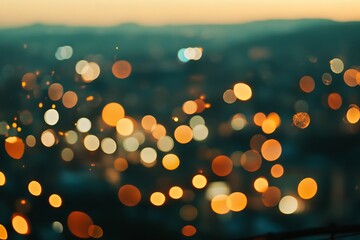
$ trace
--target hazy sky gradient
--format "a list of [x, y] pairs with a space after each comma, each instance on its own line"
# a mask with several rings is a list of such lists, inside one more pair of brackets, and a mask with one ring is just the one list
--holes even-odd
[[0, 26], [4, 27], [11, 26], [28, 25], [34, 23], [75, 25], [90, 25], [103, 26], [114, 25], [127, 22], [132, 22], [149, 25], [207, 23], [233, 23], [246, 22], [255, 20], [278, 19], [309, 18], [327, 18], [339, 21], [347, 21], [360, 20], [360, 0], [244, 0], [0, 0]]

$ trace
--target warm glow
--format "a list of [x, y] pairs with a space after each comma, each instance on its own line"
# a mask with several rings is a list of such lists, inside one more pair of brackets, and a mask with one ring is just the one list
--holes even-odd
[[6, 178], [3, 172], [0, 171], [0, 186], [4, 186], [6, 182]]
[[115, 77], [119, 79], [124, 79], [130, 76], [132, 69], [131, 64], [128, 62], [124, 60], [120, 60], [120, 61], [115, 62], [112, 67], [112, 72]]
[[211, 201], [211, 207], [214, 212], [218, 214], [225, 214], [229, 212], [231, 210], [228, 208], [227, 201], [228, 196], [223, 194], [222, 194], [215, 196]]
[[313, 198], [316, 194], [318, 189], [316, 181], [312, 178], [305, 178], [299, 183], [298, 188], [298, 192], [299, 196], [303, 199], [309, 199]]
[[304, 129], [308, 127], [310, 123], [310, 116], [305, 112], [300, 112], [293, 115], [293, 122], [294, 126], [298, 127], [299, 128]]
[[257, 178], [254, 182], [254, 187], [256, 191], [262, 193], [266, 191], [269, 185], [268, 186], [268, 182], [267, 179], [263, 177], [261, 177]]
[[237, 212], [239, 212], [246, 208], [247, 203], [247, 199], [246, 195], [240, 192], [233, 192], [235, 193], [231, 193], [227, 198], [226, 203], [227, 207], [232, 211]]
[[271, 175], [275, 178], [279, 178], [283, 175], [284, 171], [284, 170], [283, 166], [279, 164], [276, 164], [272, 166], [271, 171]]
[[272, 207], [277, 205], [279, 202], [281, 198], [281, 193], [280, 189], [274, 186], [270, 187], [268, 187], [266, 191], [262, 193], [262, 201], [264, 205], [264, 206], [268, 207]]
[[224, 102], [229, 103], [227, 104], [231, 104], [235, 102], [237, 98], [235, 95], [234, 91], [231, 89], [226, 90], [223, 94], [223, 98]]
[[310, 92], [314, 91], [315, 87], [315, 82], [313, 78], [309, 76], [305, 76], [301, 78], [299, 83], [300, 87], [300, 89], [306, 93], [310, 93]]
[[95, 151], [99, 148], [100, 144], [100, 142], [97, 136], [95, 135], [87, 135], [84, 139], [84, 144], [85, 148], [89, 151]]
[[164, 152], [168, 152], [172, 150], [174, 146], [174, 142], [172, 138], [169, 136], [164, 136], [160, 138], [157, 142], [157, 146], [160, 151]]
[[52, 194], [49, 198], [49, 202], [51, 206], [55, 208], [59, 208], [62, 204], [62, 200], [60, 196], [56, 194]]
[[342, 105], [342, 98], [340, 94], [336, 93], [331, 93], [330, 95], [329, 93], [328, 100], [328, 104], [330, 108], [334, 110], [338, 110]]
[[189, 100], [190, 101], [186, 101], [183, 105], [182, 108], [183, 112], [189, 115], [196, 113], [197, 109], [197, 105], [195, 101]]
[[39, 182], [35, 181], [31, 181], [28, 185], [28, 191], [34, 196], [39, 196], [41, 194], [42, 190], [42, 188]]
[[287, 214], [291, 214], [295, 212], [297, 210], [298, 206], [298, 202], [296, 198], [292, 196], [286, 196], [282, 198], [279, 203], [279, 209], [282, 213]]
[[252, 91], [249, 85], [248, 85], [244, 83], [237, 83], [236, 85], [235, 83], [233, 90], [235, 95], [238, 99], [242, 101], [246, 101], [250, 99], [252, 96]]
[[157, 123], [156, 118], [151, 115], [147, 115], [143, 117], [141, 121], [141, 124], [144, 129], [150, 132], [151, 131], [154, 129]]
[[72, 234], [79, 238], [89, 238], [90, 236], [88, 232], [89, 227], [93, 225], [93, 222], [90, 216], [83, 212], [79, 211], [74, 211], [69, 214], [69, 215], [67, 219], [67, 224], [69, 229]]
[[15, 231], [19, 234], [25, 235], [30, 233], [30, 229], [28, 220], [23, 216], [19, 214], [14, 214], [12, 218], [12, 225]]
[[164, 204], [166, 199], [164, 194], [160, 192], [155, 192], [151, 194], [150, 199], [151, 203], [156, 206], [160, 206]]
[[177, 155], [173, 154], [168, 154], [164, 156], [162, 160], [162, 163], [165, 169], [166, 168], [168, 170], [175, 170], [180, 165], [180, 161]]
[[166, 134], [166, 128], [161, 124], [156, 124], [152, 130], [152, 135], [155, 139], [159, 139], [165, 136]]
[[173, 186], [175, 187], [171, 187], [169, 191], [169, 196], [174, 199], [179, 199], [183, 196], [183, 192], [182, 188], [181, 188], [177, 186]]
[[128, 167], [128, 163], [126, 159], [120, 157], [116, 159], [113, 164], [115, 169], [118, 171], [122, 172], [125, 171]]
[[116, 125], [116, 129], [119, 134], [123, 136], [128, 136], [132, 134], [134, 130], [134, 124], [132, 120], [128, 118], [123, 118], [119, 120]]
[[5, 240], [9, 237], [8, 236], [6, 228], [1, 224], [0, 225], [0, 239]]
[[269, 139], [264, 142], [261, 148], [261, 153], [264, 158], [265, 159], [269, 161], [274, 161], [278, 159], [281, 156], [282, 150], [281, 144], [276, 140], [274, 139]]
[[232, 170], [233, 166], [232, 160], [229, 157], [222, 155], [215, 157], [212, 162], [211, 168], [214, 173], [215, 174], [219, 176], [226, 176], [230, 174]]
[[117, 148], [117, 144], [115, 140], [111, 138], [104, 138], [101, 142], [101, 148], [105, 154], [111, 154], [115, 153], [115, 152]]
[[139, 189], [133, 185], [128, 184], [126, 185], [121, 186], [118, 192], [118, 197], [120, 201], [120, 202], [129, 207], [132, 207], [138, 205], [141, 200], [141, 193]]
[[260, 126], [261, 127], [263, 123], [266, 119], [267, 118], [265, 114], [261, 112], [259, 112], [255, 114], [253, 118], [254, 123], [256, 126]]
[[263, 121], [261, 126], [262, 130], [265, 134], [269, 134], [273, 133], [276, 129], [276, 122], [274, 120], [270, 119], [267, 119]]
[[54, 83], [50, 85], [48, 89], [48, 94], [49, 98], [53, 101], [57, 101], [61, 99], [63, 95], [63, 86], [61, 84], [57, 83]]
[[183, 227], [182, 230], [181, 229], [183, 235], [187, 237], [190, 237], [195, 235], [197, 231], [195, 227], [191, 225], [187, 225]]
[[90, 227], [89, 225], [88, 232], [89, 236], [93, 238], [101, 238], [103, 235], [103, 231], [101, 227], [97, 225], [91, 225]]
[[75, 107], [78, 101], [78, 97], [76, 93], [72, 91], [67, 91], [67, 93], [66, 91], [62, 97], [62, 102], [64, 106], [64, 107], [68, 108], [72, 108]]
[[352, 124], [355, 124], [359, 121], [360, 117], [360, 111], [358, 107], [356, 106], [354, 106], [349, 108], [346, 114], [346, 118], [348, 122]]
[[[206, 6], [207, 1], [202, 0], [196, 1], [185, 1], [175, 0], [171, 2], [167, 1], [143, 2], [141, 9], [136, 1], [125, 0], [120, 2], [111, 0], [105, 4], [102, 2], [95, 2], [90, 5], [84, 5], [82, 1], [75, 0], [70, 2], [64, 1], [57, 3], [55, 8], [51, 2], [45, 2], [41, 0], [25, 1], [20, 1], [16, 4], [10, 0], [4, 0], [3, 6], [0, 10], [0, 22], [2, 26], [10, 26], [29, 25], [38, 22], [46, 24], [69, 25], [81, 25], [112, 26], [122, 23], [132, 22], [149, 25], [190, 24], [197, 23], [208, 24], [235, 23], [269, 19], [278, 19], [315, 18], [330, 19], [340, 21], [352, 21], [359, 20], [359, 16], [357, 10], [360, 6], [357, 0], [347, 1], [328, 0], [325, 4], [322, 2], [315, 3], [309, 0], [291, 2], [282, 0], [265, 1], [261, 0], [260, 2], [247, 1], [235, 2], [231, 0], [215, 1]], [[121, 44], [119, 44], [119, 49], [122, 49]], [[125, 54], [120, 51], [120, 56]], [[84, 11], [77, 11], [80, 9]]]
[[56, 139], [54, 134], [52, 130], [45, 130], [41, 135], [41, 140], [42, 144], [46, 147], [51, 147], [56, 143]]
[[192, 182], [193, 186], [198, 189], [201, 189], [205, 187], [207, 183], [207, 181], [206, 177], [200, 174], [193, 176]]
[[14, 159], [21, 159], [24, 153], [25, 149], [25, 145], [22, 139], [18, 137], [9, 137], [5, 139], [5, 149], [8, 155]]
[[105, 105], [102, 111], [102, 118], [105, 123], [110, 126], [115, 127], [120, 119], [125, 117], [125, 112], [124, 108], [120, 104], [113, 102], [106, 105]]
[[261, 167], [262, 161], [261, 155], [255, 150], [249, 150], [247, 151], [241, 155], [240, 162], [241, 166], [247, 171], [250, 172], [254, 172], [258, 170]]
[[176, 128], [174, 132], [174, 136], [177, 141], [182, 144], [185, 144], [191, 141], [193, 137], [192, 129], [189, 126], [185, 125], [181, 125]]

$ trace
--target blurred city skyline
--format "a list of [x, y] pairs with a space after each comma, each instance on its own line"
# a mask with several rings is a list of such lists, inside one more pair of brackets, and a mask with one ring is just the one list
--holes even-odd
[[92, 0], [84, 2], [80, 0], [66, 1], [51, 1], [35, 0], [31, 1], [19, 0], [15, 1], [5, 0], [0, 1], [0, 27], [12, 27], [30, 25], [35, 23], [77, 26], [110, 26], [130, 22], [145, 25], [190, 24], [225, 24], [249, 22], [258, 20], [281, 19], [318, 18], [335, 20], [336, 21], [356, 21], [360, 20], [360, 16], [357, 11], [360, 7], [360, 2], [355, 0], [322, 0], [312, 1], [308, 0], [298, 1], [275, 0], [271, 1], [261, 0], [256, 1], [242, 0], [241, 1], [229, 0], [218, 1], [212, 0], [208, 1], [202, 0], [195, 1], [185, 0], [174, 0], [170, 2], [162, 0], [147, 1], [129, 0], [115, 1], [117, 0], [110, 0], [105, 2]]

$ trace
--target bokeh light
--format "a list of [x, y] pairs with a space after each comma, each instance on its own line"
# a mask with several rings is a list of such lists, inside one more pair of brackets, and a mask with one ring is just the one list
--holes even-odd
[[17, 137], [9, 137], [5, 139], [5, 150], [9, 156], [13, 158], [14, 159], [21, 159], [24, 154], [25, 150], [25, 145], [21, 138]]
[[116, 151], [117, 147], [117, 143], [111, 138], [104, 138], [101, 142], [101, 149], [102, 149], [104, 153], [108, 154], [112, 154]]
[[223, 194], [220, 194], [216, 196], [211, 200], [211, 208], [215, 213], [220, 214], [225, 214], [229, 212], [231, 210], [228, 208], [227, 201], [228, 196]]
[[48, 89], [48, 94], [49, 98], [53, 101], [57, 101], [61, 99], [63, 95], [64, 90], [62, 85], [58, 83], [54, 83], [50, 85]]
[[338, 58], [335, 58], [330, 61], [330, 67], [333, 72], [337, 74], [341, 73], [344, 69], [344, 64], [342, 60]]
[[292, 196], [285, 196], [280, 200], [279, 205], [279, 209], [282, 213], [286, 214], [290, 214], [295, 213], [298, 207], [298, 202], [296, 198]]
[[192, 179], [192, 183], [195, 188], [200, 189], [204, 188], [205, 187], [207, 183], [207, 179], [204, 175], [198, 174], [199, 175], [195, 175]]
[[212, 164], [211, 166], [213, 173], [219, 176], [226, 176], [230, 174], [232, 170], [233, 166], [232, 160], [228, 157], [223, 155], [221, 155], [216, 157], [212, 160]]
[[89, 215], [81, 211], [73, 211], [68, 215], [67, 220], [67, 224], [68, 228], [73, 235], [79, 238], [89, 238], [90, 236], [88, 232], [89, 227], [93, 225], [93, 221]]
[[84, 138], [84, 144], [85, 148], [89, 151], [95, 151], [99, 148], [100, 144], [100, 142], [97, 136], [95, 135], [90, 135], [92, 134], [88, 135]]
[[242, 101], [246, 101], [250, 99], [252, 96], [252, 91], [249, 85], [248, 85], [244, 83], [237, 83], [236, 85], [235, 83], [233, 90], [235, 95], [238, 99]]
[[274, 186], [269, 186], [262, 194], [262, 201], [264, 205], [264, 206], [268, 207], [272, 207], [276, 206], [279, 202], [281, 198], [281, 192], [279, 188]]
[[79, 132], [84, 133], [89, 132], [92, 126], [92, 125], [91, 121], [87, 118], [84, 117], [79, 119], [78, 120], [76, 124], [76, 127]]
[[304, 112], [300, 112], [293, 115], [293, 122], [294, 126], [298, 127], [299, 128], [304, 129], [308, 127], [310, 123], [310, 117], [308, 113]]
[[183, 235], [187, 237], [191, 237], [195, 235], [197, 231], [197, 229], [192, 225], [187, 225], [183, 227], [181, 231]]
[[134, 130], [134, 125], [132, 120], [128, 118], [122, 118], [117, 122], [116, 127], [116, 129], [119, 134], [123, 136], [128, 136], [132, 134]]
[[16, 213], [12, 216], [12, 225], [14, 229], [17, 233], [22, 235], [26, 235], [30, 233], [30, 228], [28, 219], [24, 216], [24, 215]]
[[269, 161], [274, 161], [278, 159], [281, 156], [282, 150], [281, 144], [275, 139], [269, 139], [264, 142], [261, 148], [261, 153], [264, 158], [265, 159]]
[[169, 192], [169, 196], [174, 199], [180, 199], [183, 195], [183, 191], [181, 187], [177, 186], [174, 186], [170, 188]]
[[102, 111], [102, 118], [105, 123], [110, 126], [115, 127], [120, 119], [125, 117], [125, 112], [124, 108], [120, 104], [113, 102], [106, 105], [105, 105]]
[[195, 101], [189, 100], [190, 101], [186, 101], [183, 105], [182, 108], [183, 112], [189, 115], [196, 113], [197, 109], [197, 105]]
[[306, 178], [302, 180], [299, 182], [297, 190], [299, 195], [302, 199], [309, 199], [313, 198], [316, 194], [318, 189], [316, 181], [312, 178]]
[[360, 111], [358, 106], [354, 105], [352, 105], [348, 110], [346, 113], [346, 118], [348, 122], [352, 124], [356, 124], [359, 121], [360, 117]]
[[327, 101], [330, 108], [334, 110], [338, 110], [342, 105], [342, 98], [340, 94], [336, 93], [332, 93], [328, 95], [328, 97]]
[[180, 160], [177, 155], [173, 154], [167, 154], [163, 157], [162, 161], [162, 165], [163, 165], [165, 169], [170, 170], [175, 170], [180, 164]]
[[261, 168], [262, 160], [260, 153], [255, 150], [249, 150], [247, 151], [241, 155], [240, 162], [241, 166], [247, 171], [250, 172], [254, 172]]
[[0, 171], [0, 186], [4, 186], [6, 182], [6, 177], [4, 173]]
[[55, 208], [59, 208], [62, 204], [62, 198], [57, 194], [54, 194], [50, 195], [50, 196], [48, 200], [51, 206]]
[[41, 184], [37, 181], [33, 180], [35, 181], [31, 181], [28, 185], [28, 191], [34, 196], [40, 196], [42, 192], [42, 188]]
[[272, 166], [271, 169], [271, 175], [275, 178], [280, 178], [284, 173], [284, 169], [282, 165], [280, 164], [276, 164]]
[[227, 104], [231, 104], [235, 102], [237, 98], [235, 95], [234, 91], [231, 89], [226, 90], [223, 94], [223, 98], [224, 102], [229, 103]]
[[147, 148], [142, 149], [140, 153], [141, 160], [146, 163], [154, 163], [156, 161], [157, 157], [157, 153], [155, 149], [150, 147], [145, 147]]
[[176, 140], [177, 141], [182, 144], [185, 144], [191, 141], [193, 137], [192, 129], [189, 126], [185, 125], [181, 125], [176, 128], [174, 132], [174, 136]]
[[6, 240], [7, 238], [8, 240], [8, 234], [6, 229], [1, 223], [0, 225], [0, 239]]
[[254, 189], [258, 192], [262, 193], [266, 191], [267, 190], [269, 185], [267, 179], [263, 177], [261, 177], [257, 178], [254, 182]]
[[126, 184], [121, 187], [120, 188], [118, 192], [118, 197], [121, 203], [125, 205], [126, 206], [131, 207], [135, 206], [139, 204], [141, 200], [141, 193], [139, 189], [135, 186], [130, 184]]
[[41, 140], [42, 144], [46, 147], [52, 147], [56, 142], [56, 138], [54, 133], [53, 130], [45, 130], [41, 135]]
[[90, 237], [98, 239], [98, 238], [102, 238], [103, 236], [103, 230], [100, 226], [96, 225], [90, 225], [88, 229], [88, 233]]
[[305, 76], [301, 78], [299, 83], [300, 87], [301, 90], [306, 93], [310, 93], [310, 92], [314, 91], [315, 87], [315, 83], [314, 79], [310, 76]]
[[153, 193], [152, 193], [150, 197], [150, 201], [153, 205], [158, 206], [162, 206], [165, 202], [166, 198], [164, 194], [160, 192], [155, 192]]
[[44, 115], [44, 119], [47, 124], [51, 126], [55, 125], [59, 120], [59, 114], [57, 110], [55, 109], [50, 109], [46, 111]]
[[62, 97], [62, 102], [65, 108], [71, 108], [75, 107], [78, 101], [78, 97], [76, 93], [73, 91], [68, 91], [64, 93]]
[[227, 197], [226, 202], [227, 207], [232, 211], [237, 212], [239, 212], [243, 210], [247, 205], [247, 198], [245, 194], [240, 192], [233, 192]]
[[115, 62], [112, 66], [112, 72], [115, 77], [119, 79], [124, 79], [130, 76], [131, 72], [132, 72], [132, 68], [131, 64], [127, 61], [123, 60], [122, 60]]

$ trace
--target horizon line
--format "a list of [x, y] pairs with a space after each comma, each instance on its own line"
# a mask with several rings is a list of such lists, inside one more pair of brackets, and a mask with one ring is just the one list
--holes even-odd
[[55, 23], [47, 23], [39, 21], [27, 24], [11, 25], [0, 25], [1, 30], [9, 29], [24, 28], [35, 26], [63, 27], [84, 28], [109, 28], [123, 26], [127, 25], [131, 25], [143, 27], [155, 27], [188, 26], [221, 26], [242, 25], [254, 23], [268, 22], [275, 21], [283, 22], [287, 21], [291, 22], [292, 21], [324, 21], [339, 23], [345, 23], [360, 22], [360, 20], [336, 20], [329, 18], [272, 18], [268, 19], [264, 19], [244, 21], [234, 22], [205, 22], [183, 23], [169, 23], [149, 24], [138, 22], [129, 21], [127, 22], [121, 22], [113, 24], [95, 25], [90, 24], [88, 25], [77, 24]]

